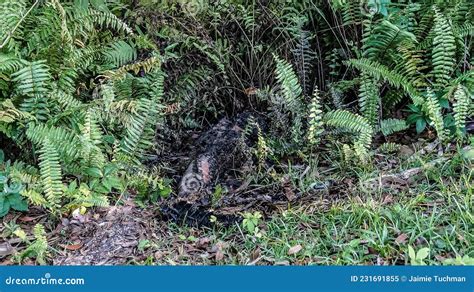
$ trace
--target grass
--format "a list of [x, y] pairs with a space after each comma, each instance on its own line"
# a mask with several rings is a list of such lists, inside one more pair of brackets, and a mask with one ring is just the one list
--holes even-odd
[[[259, 220], [258, 231], [252, 233], [247, 231], [242, 224], [228, 227], [223, 227], [218, 224], [212, 228], [198, 229], [169, 224], [169, 237], [154, 243], [157, 251], [169, 250], [169, 255], [158, 259], [151, 259], [140, 264], [308, 264], [331, 265], [387, 265], [410, 264], [411, 260], [408, 255], [409, 245], [416, 251], [425, 248], [429, 249], [429, 256], [418, 263], [433, 265], [446, 264], [446, 260], [461, 256], [474, 257], [474, 249], [471, 245], [474, 241], [473, 192], [474, 187], [472, 166], [456, 156], [438, 167], [426, 170], [418, 182], [401, 192], [382, 190], [370, 193], [358, 187], [347, 189], [350, 193], [346, 199], [337, 201], [326, 209], [316, 202], [305, 206], [278, 212], [266, 220]], [[210, 248], [195, 256], [190, 256], [186, 249], [194, 249], [201, 238], [211, 238]], [[223, 257], [213, 256], [212, 245], [221, 244]], [[293, 254], [290, 249], [299, 245], [302, 249]], [[419, 162], [409, 163], [404, 167], [419, 166]]]
[[[474, 203], [473, 191], [474, 187], [472, 162], [464, 161], [460, 154], [453, 153], [446, 161], [422, 171], [412, 183], [403, 187], [391, 186], [370, 190], [359, 182], [390, 171], [395, 173], [411, 168], [424, 165], [437, 158], [430, 154], [411, 156], [408, 160], [388, 155], [369, 168], [334, 163], [330, 168], [318, 167], [320, 177], [334, 180], [336, 184], [335, 191], [308, 193], [307, 203], [298, 202], [293, 206], [289, 205], [261, 218], [253, 211], [242, 215], [248, 220], [226, 227], [217, 221], [210, 227], [195, 228], [164, 221], [154, 215], [142, 219], [146, 221], [150, 220], [151, 231], [141, 237], [130, 264], [147, 265], [195, 265], [199, 264], [272, 265], [384, 265], [424, 264], [432, 265], [472, 263], [474, 256]], [[295, 193], [301, 190], [307, 191], [314, 182], [314, 172], [303, 167], [285, 167], [283, 173], [274, 173], [267, 177], [260, 178], [276, 185], [284, 178], [291, 183]], [[426, 258], [415, 260], [408, 255], [410, 246], [415, 251], [430, 250]], [[5, 225], [4, 232], [16, 229], [13, 221]], [[62, 248], [49, 246], [52, 257]], [[390, 160], [395, 166], [390, 169], [385, 168], [384, 163]], [[456, 257], [465, 257], [462, 262]]]

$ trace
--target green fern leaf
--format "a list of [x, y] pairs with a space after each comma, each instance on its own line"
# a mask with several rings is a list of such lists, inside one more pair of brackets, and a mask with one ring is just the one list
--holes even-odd
[[59, 156], [56, 150], [53, 145], [49, 140], [50, 139], [45, 139], [42, 146], [39, 164], [43, 190], [47, 201], [47, 205], [50, 210], [56, 213], [60, 207], [62, 195], [63, 191], [62, 192], [63, 186], [61, 181], [62, 177], [61, 168], [59, 161]]

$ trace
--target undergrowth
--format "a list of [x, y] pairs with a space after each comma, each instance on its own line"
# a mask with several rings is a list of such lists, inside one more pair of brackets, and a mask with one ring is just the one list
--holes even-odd
[[[0, 5], [0, 193], [0, 216], [4, 218], [36, 208], [42, 210], [51, 222], [124, 202], [124, 198], [133, 197], [141, 207], [158, 206], [176, 193], [178, 165], [170, 157], [186, 148], [189, 141], [222, 118], [249, 111], [259, 118], [251, 121], [257, 132], [257, 142], [249, 152], [254, 164], [239, 180], [248, 181], [257, 191], [288, 198], [288, 209], [261, 226], [259, 213], [243, 213], [250, 238], [240, 230], [218, 231], [224, 239], [242, 233], [239, 244], [247, 253], [258, 247], [266, 257], [298, 263], [349, 264], [401, 264], [410, 262], [406, 256], [409, 245], [415, 250], [428, 246], [430, 253], [421, 260], [433, 264], [458, 255], [472, 257], [472, 185], [474, 89], [473, 58], [474, 9], [469, 0], [381, 1], [312, 0], [308, 1], [250, 1], [244, 0], [194, 1], [105, 1], [1, 0]], [[388, 173], [394, 174], [419, 167], [423, 183], [412, 185], [408, 181], [397, 194], [391, 194], [391, 186], [379, 185], [373, 193], [363, 187], [347, 198], [347, 191]], [[328, 209], [303, 210], [293, 205], [292, 199], [311, 197], [321, 191], [329, 192], [335, 185], [339, 193], [325, 193], [328, 198], [343, 198]], [[22, 240], [28, 253], [18, 259], [36, 258], [39, 263], [45, 263], [43, 227], [39, 224], [34, 233], [36, 241]], [[288, 248], [302, 244], [302, 250], [288, 258]], [[392, 202], [385, 204], [381, 197], [389, 192]], [[430, 145], [429, 155], [421, 148]]]

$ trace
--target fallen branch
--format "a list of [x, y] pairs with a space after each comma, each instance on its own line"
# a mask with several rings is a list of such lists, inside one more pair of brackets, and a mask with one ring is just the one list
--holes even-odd
[[377, 189], [383, 187], [397, 185], [402, 187], [406, 186], [411, 182], [412, 182], [414, 177], [420, 173], [437, 165], [448, 160], [448, 157], [441, 157], [441, 158], [431, 161], [419, 167], [412, 168], [398, 173], [392, 174], [387, 174], [374, 178], [362, 182], [362, 187], [366, 189], [372, 190]]

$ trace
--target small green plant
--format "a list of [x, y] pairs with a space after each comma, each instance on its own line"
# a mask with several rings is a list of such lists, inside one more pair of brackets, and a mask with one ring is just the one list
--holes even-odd
[[28, 205], [22, 196], [21, 192], [24, 188], [22, 184], [11, 179], [6, 169], [2, 170], [3, 168], [3, 162], [4, 156], [3, 151], [0, 150], [0, 217], [4, 216], [12, 209], [19, 211], [28, 211]]
[[35, 240], [31, 243], [25, 235], [21, 232], [16, 232], [23, 241], [27, 244], [27, 248], [15, 256], [15, 260], [21, 263], [24, 259], [31, 258], [35, 258], [36, 262], [41, 265], [46, 265], [46, 259], [48, 247], [48, 244], [45, 231], [43, 225], [39, 224], [36, 224], [33, 230], [33, 233]]
[[447, 259], [442, 262], [444, 266], [445, 265], [467, 265], [471, 266], [474, 265], [474, 258], [471, 257], [467, 255], [465, 255], [462, 257], [458, 255], [456, 258]]
[[262, 217], [261, 213], [257, 211], [253, 212], [255, 213], [247, 212], [243, 213], [242, 215], [244, 219], [243, 220], [242, 225], [244, 229], [245, 230], [250, 234], [254, 235], [258, 233], [260, 231], [259, 230], [258, 226]]
[[424, 260], [428, 258], [430, 251], [430, 249], [425, 247], [426, 248], [422, 248], [416, 252], [415, 251], [412, 246], [409, 245], [408, 248], [408, 253], [410, 260], [411, 265], [426, 265], [425, 261]]
[[212, 194], [211, 198], [213, 207], [214, 206], [216, 206], [222, 197], [222, 196], [226, 191], [226, 189], [220, 184], [218, 184], [215, 188], [213, 193]]

